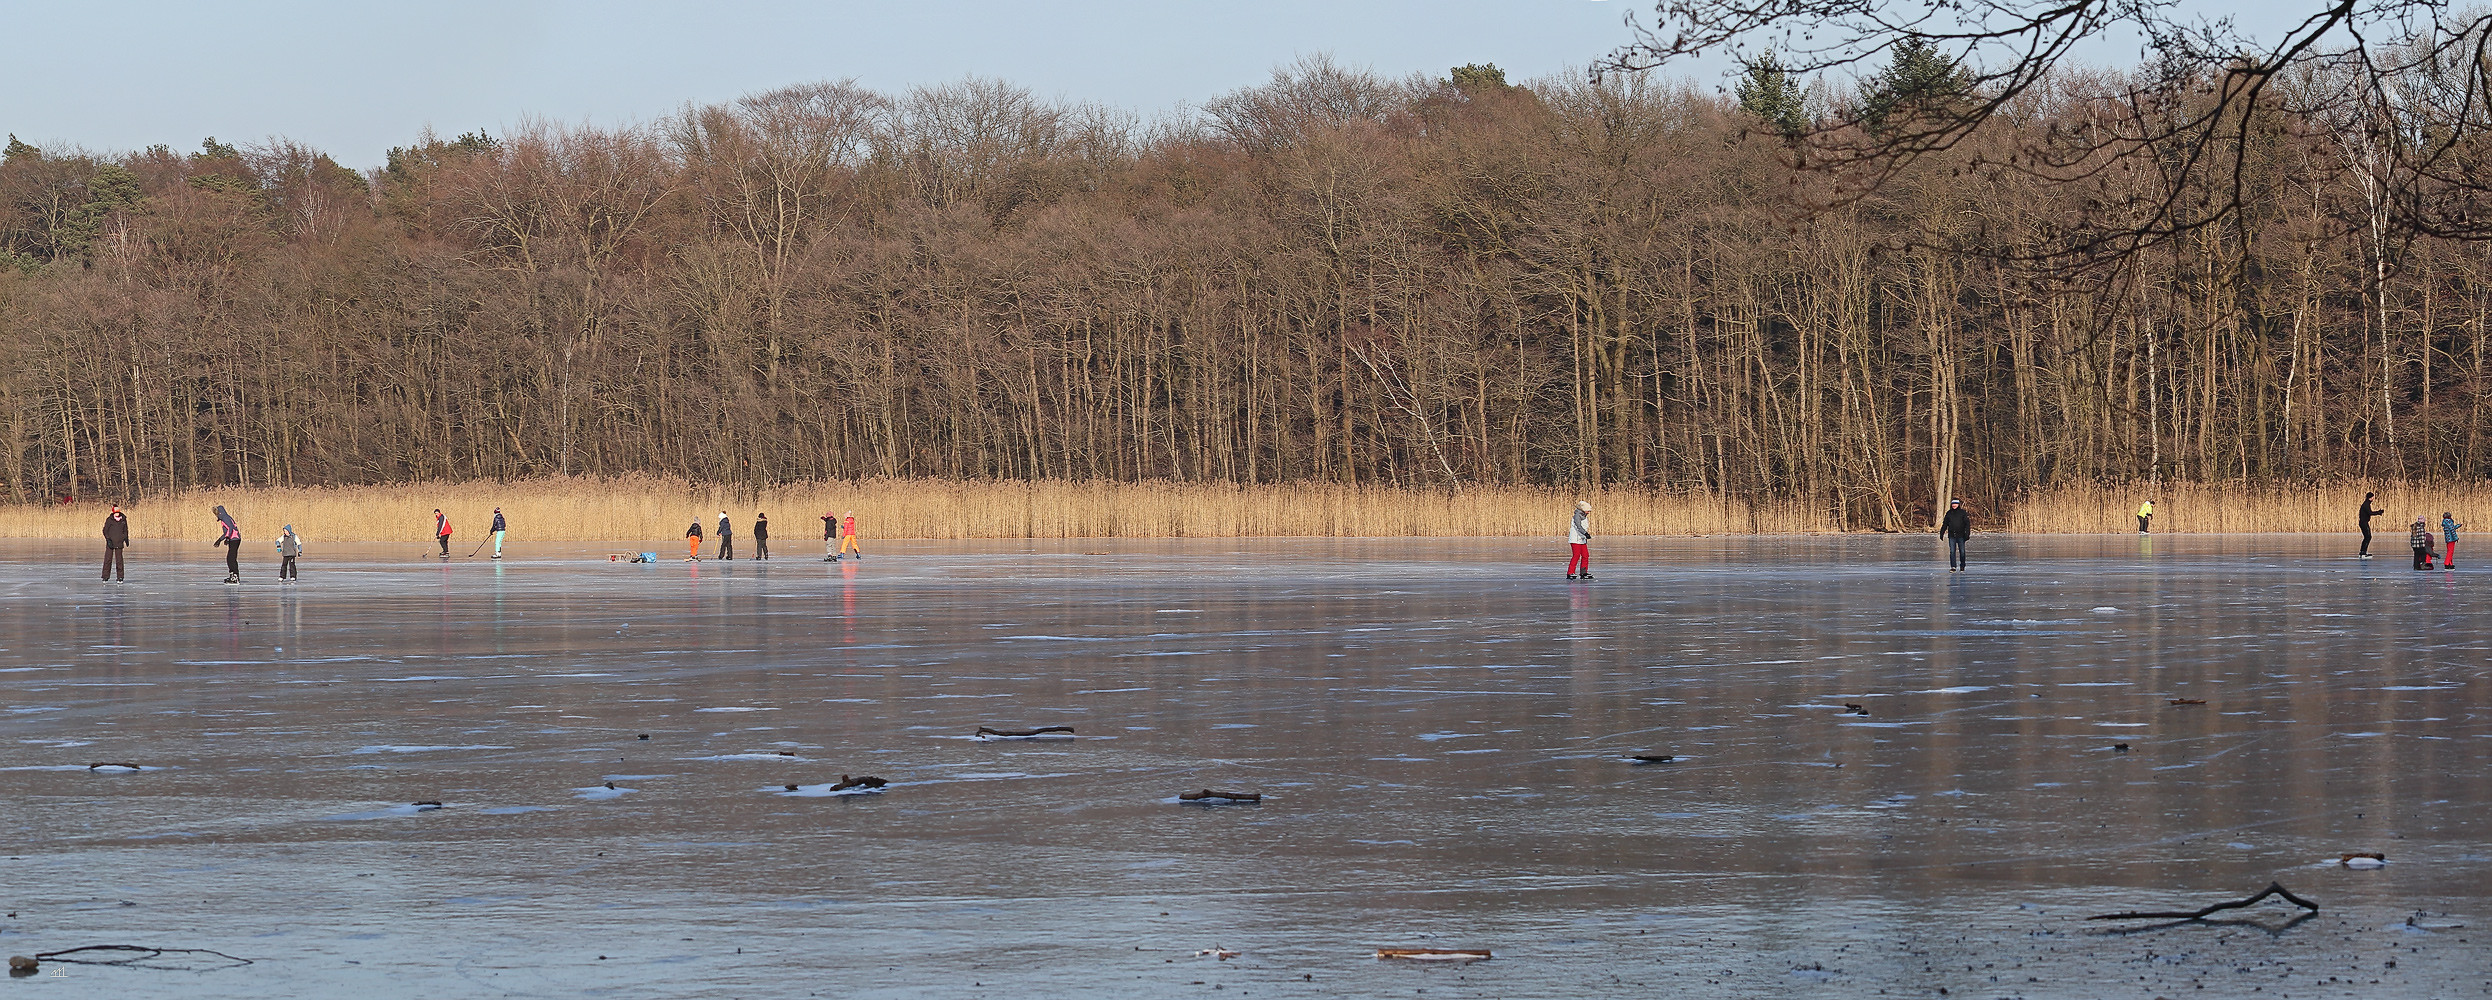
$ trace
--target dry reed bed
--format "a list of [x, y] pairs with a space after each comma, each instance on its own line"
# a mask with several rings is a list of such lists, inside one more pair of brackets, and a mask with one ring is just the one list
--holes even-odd
[[[1574, 500], [1592, 499], [1599, 533], [1615, 535], [1818, 533], [1843, 530], [1832, 513], [1792, 501], [1743, 504], [1717, 494], [1610, 489], [1579, 493], [1532, 487], [1484, 486], [1452, 491], [1324, 484], [1241, 486], [1212, 484], [877, 479], [738, 488], [653, 478], [548, 478], [508, 482], [425, 483], [370, 487], [206, 489], [129, 506], [136, 537], [211, 539], [214, 505], [227, 505], [252, 539], [271, 537], [287, 523], [312, 540], [429, 542], [435, 506], [451, 515], [459, 544], [472, 546], [489, 526], [492, 508], [503, 507], [518, 539], [659, 544], [679, 539], [696, 516], [709, 532], [722, 508], [745, 535], [756, 511], [770, 512], [780, 539], [818, 538], [821, 513], [854, 511], [864, 538], [1306, 537], [1560, 536]], [[2084, 485], [2057, 488], [2029, 496], [2004, 514], [1976, 510], [1977, 526], [2023, 533], [2132, 533], [2137, 502], [2157, 497], [2156, 532], [2350, 532], [2363, 487], [2330, 485], [2291, 489], [2167, 484], [2161, 487]], [[2482, 511], [2492, 529], [2492, 485], [2380, 485], [2377, 505], [2389, 512], [2377, 528], [2392, 533], [2420, 514], [2436, 525], [2441, 511]], [[0, 535], [83, 538], [98, 535], [104, 503], [8, 508]]]
[[2454, 513], [2460, 522], [2470, 522], [2469, 511], [2483, 516], [2482, 528], [2492, 529], [2492, 484], [2474, 482], [2443, 484], [2314, 484], [2292, 487], [2186, 484], [2140, 485], [2074, 485], [2039, 492], [2017, 503], [2004, 517], [2005, 530], [2021, 533], [2134, 533], [2135, 514], [2142, 500], [2155, 499], [2155, 533], [2340, 533], [2356, 531], [2356, 513], [2365, 492], [2378, 492], [2373, 506], [2386, 512], [2374, 525], [2374, 531], [2397, 536], [2417, 517], [2424, 517], [2436, 531], [2443, 511]]
[[[129, 505], [135, 537], [212, 539], [214, 505], [228, 506], [251, 539], [271, 537], [286, 523], [309, 539], [430, 542], [436, 506], [453, 518], [455, 547], [473, 546], [489, 526], [493, 507], [502, 507], [517, 539], [662, 543], [678, 540], [696, 517], [708, 533], [724, 509], [744, 536], [756, 512], [768, 512], [780, 540], [819, 538], [821, 513], [854, 511], [862, 538], [925, 538], [1561, 536], [1574, 501], [1589, 498], [1596, 506], [1595, 529], [1604, 534], [1649, 535], [1838, 530], [1830, 515], [1787, 502], [1748, 507], [1715, 495], [1610, 489], [1581, 493], [1525, 487], [1472, 487], [1451, 491], [1317, 484], [1242, 486], [1212, 484], [877, 479], [738, 488], [652, 478], [549, 478], [508, 482], [425, 483], [370, 487], [205, 489]], [[70, 506], [17, 507], [7, 512], [5, 534], [34, 537], [95, 537], [107, 505], [81, 502]]]

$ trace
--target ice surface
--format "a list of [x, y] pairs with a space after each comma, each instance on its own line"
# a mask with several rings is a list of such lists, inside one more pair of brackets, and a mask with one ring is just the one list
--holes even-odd
[[[0, 824], [14, 954], [105, 942], [212, 948], [260, 960], [239, 972], [83, 969], [45, 986], [58, 996], [515, 995], [1171, 996], [1214, 987], [1294, 995], [1565, 996], [2096, 996], [2117, 981], [2139, 996], [2328, 994], [2479, 996], [2492, 976], [2492, 804], [2491, 575], [2350, 560], [2344, 540], [2292, 538], [2016, 539], [1977, 537], [1972, 572], [1950, 575], [1932, 537], [1602, 539], [1597, 584], [1563, 582], [1560, 546], [1516, 540], [888, 543], [862, 563], [606, 564], [600, 552], [521, 549], [499, 564], [412, 558], [388, 546], [330, 546], [285, 588], [261, 565], [229, 588], [206, 546], [133, 551], [131, 584], [98, 585], [87, 547], [20, 542], [0, 553]], [[2235, 900], [2276, 879], [2327, 907], [2305, 926], [2270, 905], [2238, 915], [2259, 925], [2110, 929], [2084, 915]], [[1494, 947], [1494, 961], [1432, 969], [1370, 960], [1376, 946]], [[1202, 787], [1276, 794], [1256, 808], [1169, 808]], [[1079, 740], [974, 740], [980, 727], [1077, 726]], [[1177, 962], [1214, 939], [1243, 954], [1223, 964]], [[827, 793], [842, 773], [887, 777], [888, 789]], [[2358, 871], [2340, 857], [2382, 851], [2392, 863]]]

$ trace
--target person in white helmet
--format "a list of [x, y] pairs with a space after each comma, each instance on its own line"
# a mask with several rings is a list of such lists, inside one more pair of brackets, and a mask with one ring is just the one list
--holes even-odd
[[1589, 543], [1592, 538], [1589, 522], [1592, 505], [1587, 501], [1579, 501], [1571, 517], [1568, 532], [1570, 558], [1567, 567], [1567, 580], [1588, 580], [1593, 578], [1589, 570]]

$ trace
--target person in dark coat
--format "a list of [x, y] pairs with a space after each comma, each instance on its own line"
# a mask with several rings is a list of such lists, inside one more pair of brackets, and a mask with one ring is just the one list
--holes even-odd
[[2382, 515], [2384, 511], [2374, 508], [2371, 502], [2376, 493], [2366, 493], [2357, 512], [2358, 524], [2362, 537], [2361, 546], [2358, 557], [2364, 559], [2372, 558], [2368, 551], [2373, 540], [2372, 520]]
[[220, 536], [214, 544], [225, 547], [228, 576], [224, 582], [237, 585], [240, 581], [238, 554], [242, 539], [238, 525], [222, 504], [214, 507], [214, 512], [220, 523]]
[[1940, 533], [1947, 538], [1950, 571], [1959, 571], [1967, 569], [1966, 544], [1972, 531], [1969, 514], [1964, 510], [1960, 499], [1952, 499], [1940, 527]]
[[697, 561], [699, 551], [704, 536], [701, 520], [696, 517], [689, 527], [685, 537], [688, 544], [688, 555], [686, 561]]
[[757, 516], [752, 529], [752, 533], [755, 549], [754, 560], [766, 560], [768, 556], [768, 524], [766, 512], [760, 512]]
[[838, 542], [839, 536], [837, 515], [829, 511], [820, 516], [824, 526], [825, 556], [824, 561], [839, 561]]
[[718, 555], [714, 558], [733, 561], [733, 536], [731, 519], [724, 510], [719, 512], [716, 532], [719, 548]]
[[129, 542], [129, 526], [125, 513], [117, 506], [113, 506], [104, 522], [102, 531], [106, 547], [102, 575], [102, 580], [124, 582], [124, 551]]
[[507, 522], [501, 509], [497, 506], [494, 510], [490, 529], [493, 543], [493, 559], [502, 559], [503, 547], [507, 531]]

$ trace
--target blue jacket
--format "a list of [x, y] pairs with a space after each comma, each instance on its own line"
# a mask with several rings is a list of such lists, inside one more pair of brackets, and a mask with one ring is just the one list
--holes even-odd
[[2456, 544], [2458, 540], [2458, 530], [2464, 526], [2445, 515], [2441, 522], [2441, 526], [2446, 544]]

